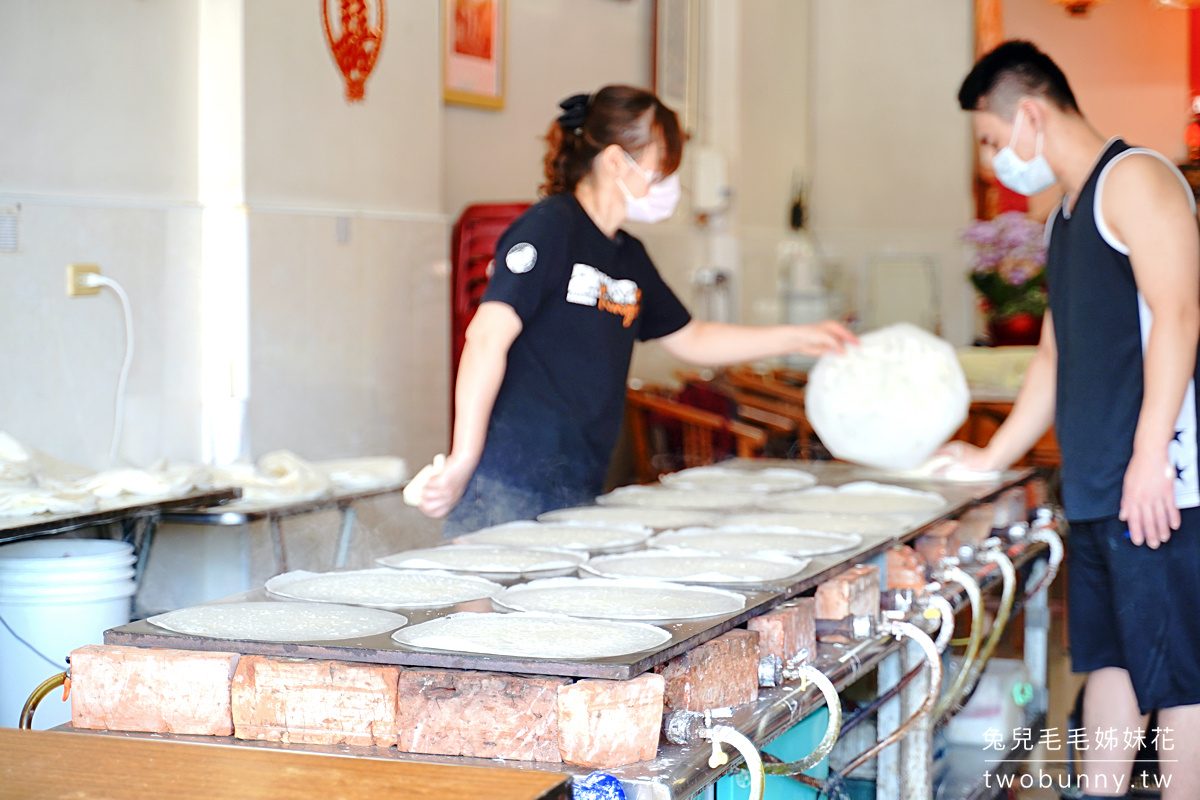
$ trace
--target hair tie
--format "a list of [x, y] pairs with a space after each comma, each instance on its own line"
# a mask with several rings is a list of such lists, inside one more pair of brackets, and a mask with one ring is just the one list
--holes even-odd
[[577, 136], [582, 135], [582, 127], [585, 121], [590, 102], [590, 94], [577, 94], [566, 99], [559, 103], [559, 107], [563, 110], [558, 119], [558, 123], [564, 131], [571, 131]]

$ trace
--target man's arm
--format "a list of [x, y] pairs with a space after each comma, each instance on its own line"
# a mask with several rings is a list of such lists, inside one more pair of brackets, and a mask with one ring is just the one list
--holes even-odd
[[1021, 387], [1011, 412], [990, 440], [986, 448], [978, 449], [961, 442], [955, 442], [948, 446], [948, 452], [957, 457], [964, 467], [974, 470], [985, 471], [1005, 469], [1029, 450], [1052, 425], [1056, 407], [1057, 351], [1052, 315], [1048, 310], [1044, 317], [1041, 338], [1035, 354], [1028, 367]]
[[857, 343], [857, 338], [842, 324], [835, 321], [826, 321], [809, 325], [752, 326], [692, 320], [679, 330], [659, 340], [670, 355], [688, 363], [706, 366], [718, 366], [797, 353], [818, 357], [831, 352], [842, 353], [846, 345]]
[[1174, 498], [1175, 473], [1167, 455], [1188, 382], [1194, 374], [1197, 343], [1200, 332], [1200, 238], [1184, 187], [1172, 170], [1156, 157], [1138, 154], [1123, 159], [1113, 167], [1106, 181], [1101, 210], [1113, 235], [1127, 246], [1137, 286], [1154, 319], [1144, 353], [1144, 393], [1134, 439], [1133, 455], [1125, 473], [1120, 518], [1129, 523], [1130, 538], [1136, 544], [1148, 543], [1153, 548], [1166, 541], [1181, 522]]

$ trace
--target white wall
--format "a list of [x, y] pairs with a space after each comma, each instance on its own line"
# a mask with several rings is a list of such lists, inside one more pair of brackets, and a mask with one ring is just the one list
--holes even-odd
[[557, 102], [571, 95], [618, 83], [647, 87], [651, 80], [651, 0], [520, 0], [508, 3], [508, 42], [505, 108], [499, 112], [451, 105], [444, 108], [443, 170], [444, 208], [453, 219], [470, 203], [533, 199], [542, 180], [543, 135], [558, 113]]
[[1059, 7], [1044, 0], [1007, 0], [1005, 7], [1005, 33], [1010, 38], [1030, 39], [1048, 53], [1065, 72], [1083, 112], [1104, 135], [1121, 135], [1132, 143], [1158, 150], [1170, 158], [1182, 161], [1186, 155], [1182, 132], [1189, 119], [1189, 56], [1188, 11], [1156, 8], [1149, 2], [1111, 2], [1094, 7], [1085, 17], [1072, 17]]
[[971, 292], [965, 278], [964, 250], [957, 236], [972, 215], [969, 181], [973, 145], [967, 115], [958, 109], [955, 95], [972, 62], [973, 36], [970, 4], [928, 0], [910, 0], [901, 4], [885, 0], [813, 0], [813, 195], [811, 208], [814, 231], [821, 246], [842, 264], [853, 301], [861, 309], [859, 293], [868, 257], [875, 253], [931, 254], [938, 262], [944, 336], [956, 343], [968, 343], [973, 327]]
[[97, 467], [105, 462], [112, 428], [114, 395], [123, 348], [121, 310], [113, 295], [68, 300], [65, 290], [66, 263], [93, 260], [128, 290], [137, 320], [137, 353], [129, 383], [125, 454], [141, 463], [163, 456], [189, 459], [198, 456], [198, 329], [195, 302], [199, 213], [193, 201], [196, 189], [196, 2], [145, 3], [138, 0], [3, 0], [0, 4], [0, 180], [0, 206], [20, 206], [20, 252], [0, 256], [0, 429], [55, 455]]

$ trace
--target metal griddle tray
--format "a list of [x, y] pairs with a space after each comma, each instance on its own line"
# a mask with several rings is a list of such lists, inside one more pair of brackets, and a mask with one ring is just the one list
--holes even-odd
[[[397, 643], [391, 637], [392, 631], [363, 638], [328, 642], [317, 641], [286, 643], [211, 638], [178, 633], [160, 628], [144, 620], [105, 631], [105, 643], [111, 645], [236, 652], [250, 654], [441, 668], [464, 669], [583, 678], [627, 679], [632, 678], [743, 623], [781, 601], [789, 587], [735, 588], [747, 597], [745, 608], [735, 614], [675, 622], [650, 622], [672, 633], [672, 638], [657, 649], [622, 656], [587, 661], [532, 659], [418, 649]], [[490, 599], [434, 609], [395, 609], [409, 619], [409, 626], [460, 611], [492, 611]], [[216, 602], [256, 601], [287, 602], [270, 596], [262, 589], [226, 598]]]

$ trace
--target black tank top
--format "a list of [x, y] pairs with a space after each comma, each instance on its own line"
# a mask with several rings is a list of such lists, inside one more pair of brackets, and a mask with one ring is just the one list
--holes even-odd
[[[1069, 520], [1098, 519], [1118, 515], [1125, 471], [1132, 455], [1133, 441], [1143, 394], [1143, 351], [1152, 322], [1150, 312], [1137, 288], [1127, 249], [1107, 228], [1100, 211], [1100, 197], [1109, 167], [1134, 152], [1155, 154], [1114, 139], [1108, 143], [1069, 211], [1065, 202], [1050, 219], [1047, 267], [1049, 296], [1058, 352], [1056, 431], [1062, 455], [1062, 497]], [[1197, 466], [1195, 380], [1194, 370], [1168, 454], [1176, 473], [1176, 501], [1180, 508], [1200, 506], [1200, 471]]]

